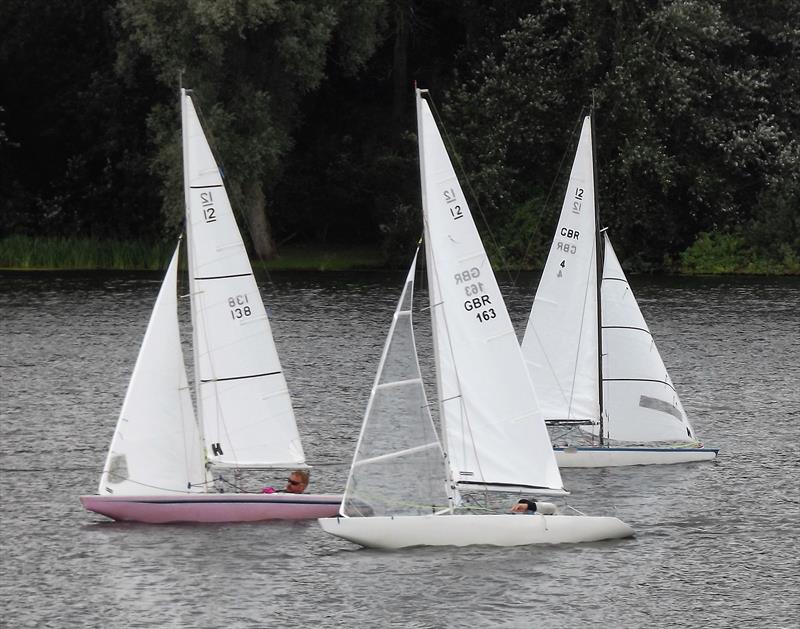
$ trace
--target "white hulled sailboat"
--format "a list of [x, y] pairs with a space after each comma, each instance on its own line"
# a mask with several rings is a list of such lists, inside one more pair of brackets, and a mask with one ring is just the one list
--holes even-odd
[[574, 443], [563, 443], [558, 438], [554, 444], [559, 467], [596, 467], [693, 462], [713, 459], [719, 450], [702, 447], [695, 435], [606, 233], [599, 226], [596, 196], [592, 119], [590, 115], [585, 118], [555, 236], [540, 281], [521, 346], [548, 425], [562, 427]]
[[617, 518], [558, 514], [548, 502], [534, 516], [505, 513], [465, 513], [461, 493], [503, 492], [532, 495], [565, 495], [555, 457], [511, 321], [475, 224], [427, 102], [417, 89], [418, 130], [427, 270], [442, 441], [438, 439], [427, 403], [416, 352], [412, 323], [412, 297], [416, 260], [415, 256], [393, 319], [369, 401], [339, 516], [319, 519], [325, 531], [364, 546], [384, 548], [449, 545], [517, 545], [590, 541], [631, 536], [634, 531]]

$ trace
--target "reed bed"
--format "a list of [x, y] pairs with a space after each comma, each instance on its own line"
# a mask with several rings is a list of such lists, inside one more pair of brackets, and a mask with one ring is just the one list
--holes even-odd
[[165, 267], [174, 246], [170, 243], [152, 243], [133, 241], [101, 240], [65, 237], [36, 238], [15, 235], [0, 239], [0, 268], [30, 270], [157, 270]]
[[[135, 241], [98, 240], [86, 238], [35, 238], [17, 235], [0, 238], [0, 268], [18, 270], [157, 270], [165, 268], [174, 249], [175, 243], [151, 243]], [[265, 262], [252, 257], [253, 266], [257, 269], [276, 270], [314, 270], [329, 271], [384, 267], [385, 261], [378, 248], [353, 246], [340, 248], [299, 245], [288, 245], [280, 249], [276, 258]]]

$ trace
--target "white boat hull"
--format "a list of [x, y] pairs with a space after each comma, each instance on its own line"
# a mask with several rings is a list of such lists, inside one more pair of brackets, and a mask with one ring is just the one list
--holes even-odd
[[719, 449], [709, 448], [688, 448], [680, 447], [676, 448], [620, 447], [575, 447], [559, 448], [553, 448], [559, 468], [615, 467], [623, 466], [688, 463], [713, 460], [717, 455]]
[[525, 514], [467, 514], [463, 515], [388, 516], [351, 518], [343, 517], [319, 519], [321, 527], [329, 533], [365, 547], [385, 549], [395, 549], [418, 546], [462, 546], [477, 545], [510, 546], [588, 542], [629, 537], [634, 535], [633, 529], [617, 518], [607, 517]]

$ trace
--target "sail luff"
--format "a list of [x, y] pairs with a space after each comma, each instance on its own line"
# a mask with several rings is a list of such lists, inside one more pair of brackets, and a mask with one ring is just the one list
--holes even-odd
[[[423, 214], [423, 244], [425, 248], [426, 274], [427, 272], [429, 305], [434, 352], [434, 366], [437, 394], [437, 407], [439, 411], [440, 425], [440, 438], [444, 452], [450, 452], [445, 427], [445, 402], [460, 397], [457, 393], [453, 395], [446, 393], [445, 374], [452, 371], [448, 363], [444, 363], [444, 357], [448, 355], [445, 350], [446, 343], [442, 344], [447, 331], [438, 329], [442, 326], [442, 316], [438, 309], [441, 300], [437, 277], [433, 269], [434, 259], [430, 246], [429, 228], [427, 220], [427, 207], [428, 203], [425, 158], [423, 146], [422, 109], [422, 94], [426, 92], [415, 88], [415, 100], [417, 116], [417, 130], [421, 197]], [[452, 470], [448, 465], [451, 483], [453, 481]], [[451, 381], [450, 388], [454, 387]]]
[[[184, 219], [186, 235], [186, 248], [189, 288], [190, 314], [192, 322], [196, 321], [199, 316], [197, 301], [198, 297], [198, 290], [194, 272], [195, 266], [193, 249], [189, 244], [194, 241], [190, 216], [189, 143], [188, 136], [188, 114], [187, 103], [189, 96], [186, 89], [180, 88], [181, 110], [181, 134], [184, 200]], [[202, 443], [205, 445], [203, 401], [200, 394], [200, 380], [198, 350], [199, 345], [196, 337], [197, 331], [196, 326], [191, 326], [193, 368], [194, 397], [197, 411], [198, 428]], [[204, 463], [206, 454], [204, 446]]]

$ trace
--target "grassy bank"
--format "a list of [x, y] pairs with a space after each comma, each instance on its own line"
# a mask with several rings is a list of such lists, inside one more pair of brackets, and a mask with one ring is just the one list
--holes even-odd
[[[175, 244], [134, 242], [80, 238], [33, 238], [21, 236], [11, 236], [0, 239], [0, 269], [11, 270], [157, 270], [165, 268]], [[263, 263], [254, 260], [254, 266], [272, 270], [343, 270], [363, 268], [379, 268], [383, 266], [383, 257], [378, 247], [350, 247], [338, 248], [318, 246], [287, 245], [281, 249], [278, 257], [274, 260]]]
[[[112, 241], [81, 238], [32, 238], [20, 236], [11, 236], [0, 239], [0, 269], [12, 270], [164, 270], [175, 244]], [[795, 249], [784, 243], [774, 246], [768, 255], [747, 246], [742, 236], [726, 234], [701, 234], [695, 243], [668, 266], [672, 273], [692, 275], [748, 274], [753, 275], [800, 275], [800, 257]], [[350, 246], [338, 247], [319, 245], [286, 245], [280, 248], [278, 258], [265, 262], [253, 259], [253, 267], [269, 270], [307, 270], [332, 271], [386, 268], [384, 256], [378, 246]]]
[[800, 275], [800, 255], [795, 247], [786, 242], [776, 244], [767, 248], [759, 249], [752, 245], [748, 245], [745, 238], [741, 234], [721, 233], [701, 233], [693, 245], [681, 254], [680, 259], [679, 272], [686, 275], [715, 274], [782, 275]]

